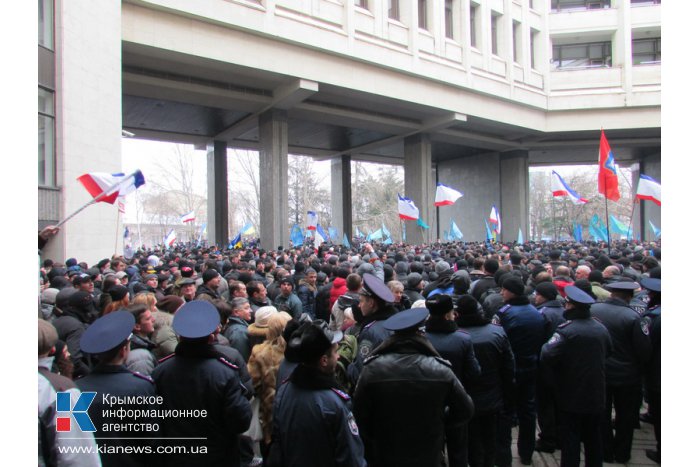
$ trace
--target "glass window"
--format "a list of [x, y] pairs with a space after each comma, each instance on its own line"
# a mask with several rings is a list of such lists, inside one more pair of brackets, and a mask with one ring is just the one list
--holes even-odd
[[54, 93], [39, 87], [38, 112], [38, 184], [42, 186], [55, 186], [54, 143], [54, 127], [55, 123], [54, 112]]
[[637, 39], [632, 41], [632, 49], [633, 63], [634, 65], [657, 64], [661, 63], [661, 38]]
[[569, 11], [584, 10], [608, 8], [611, 6], [610, 0], [551, 0], [551, 11]]
[[390, 0], [389, 3], [388, 18], [396, 20], [400, 20], [399, 4], [399, 0]]
[[513, 56], [513, 61], [519, 64], [520, 55], [519, 57], [520, 31], [520, 23], [516, 21], [513, 22], [512, 30], [513, 40], [512, 38]]
[[492, 55], [498, 55], [499, 50], [498, 49], [498, 37], [499, 15], [492, 12], [491, 19], [491, 35]]
[[477, 40], [478, 37], [477, 32], [477, 24], [478, 6], [474, 4], [470, 4], [470, 38], [471, 46], [475, 48], [479, 48]]
[[531, 61], [530, 65], [532, 69], [536, 69], [535, 63], [536, 53], [535, 55], [537, 39], [538, 35], [538, 31], [534, 30], [535, 29], [530, 29], [530, 55]]
[[631, 0], [631, 5], [634, 6], [644, 6], [648, 5], [661, 4], [661, 0]]
[[54, 24], [53, 15], [53, 0], [38, 0], [38, 44], [49, 49], [53, 50], [54, 46], [53, 28]]
[[454, 35], [453, 12], [453, 0], [445, 0], [445, 35], [447, 38], [454, 39]]
[[554, 45], [553, 50], [552, 67], [556, 69], [591, 68], [604, 67], [610, 67], [612, 62], [611, 51], [611, 42], [598, 42], [594, 43], [572, 44]]
[[370, 0], [354, 0], [354, 4], [359, 7], [366, 9], [368, 9], [368, 1]]
[[418, 27], [425, 30], [428, 30], [428, 13], [427, 8], [428, 10], [427, 0], [418, 0]]

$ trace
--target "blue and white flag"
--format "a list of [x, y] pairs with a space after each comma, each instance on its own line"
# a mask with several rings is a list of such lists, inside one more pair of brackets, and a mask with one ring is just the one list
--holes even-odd
[[170, 231], [164, 239], [164, 244], [168, 247], [172, 247], [176, 239], [176, 234], [172, 228]]
[[317, 224], [316, 229], [316, 231], [320, 236], [323, 242], [328, 242], [329, 238], [328, 234], [326, 233], [320, 224]]
[[184, 225], [184, 223], [193, 222], [195, 221], [195, 211], [193, 210], [181, 216], [180, 220]]

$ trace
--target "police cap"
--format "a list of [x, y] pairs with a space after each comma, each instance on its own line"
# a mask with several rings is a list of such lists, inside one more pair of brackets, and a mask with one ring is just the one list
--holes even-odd
[[578, 304], [589, 305], [595, 303], [595, 299], [589, 295], [589, 294], [577, 287], [572, 285], [564, 286], [564, 291], [566, 295], [566, 302], [572, 302]]
[[394, 296], [390, 289], [386, 286], [382, 280], [370, 273], [366, 273], [362, 275], [363, 282], [363, 286], [361, 291], [361, 295], [375, 297], [386, 302], [391, 303], [394, 301]]
[[201, 300], [195, 300], [186, 303], [178, 310], [173, 319], [172, 327], [179, 336], [192, 339], [205, 337], [214, 332], [220, 323], [220, 317], [216, 308], [209, 302]]
[[132, 332], [135, 322], [134, 316], [129, 312], [125, 310], [117, 310], [95, 320], [84, 332], [80, 340], [80, 348], [83, 352], [91, 354], [100, 354], [112, 350], [128, 339]]
[[385, 321], [384, 328], [391, 331], [407, 331], [416, 328], [425, 321], [429, 314], [429, 310], [426, 308], [415, 308], [407, 310], [395, 314]]
[[641, 279], [640, 284], [645, 289], [656, 292], [661, 292], [661, 279], [651, 278], [646, 278], [646, 277]]
[[633, 291], [639, 288], [639, 284], [635, 282], [625, 281], [619, 281], [608, 284], [605, 286], [607, 289], [621, 291]]

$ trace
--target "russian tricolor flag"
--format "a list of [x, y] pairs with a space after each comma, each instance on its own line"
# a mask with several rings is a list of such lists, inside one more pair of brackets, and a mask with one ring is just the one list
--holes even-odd
[[399, 215], [400, 219], [409, 220], [418, 220], [419, 216], [419, 210], [411, 199], [403, 197], [398, 193], [398, 207]]
[[186, 223], [195, 221], [195, 212], [193, 209], [192, 211], [188, 213], [181, 216], [181, 221], [182, 223]]
[[318, 223], [318, 216], [316, 212], [314, 211], [307, 211], [307, 227], [306, 225], [307, 230], [316, 230], [316, 227]]
[[552, 171], [552, 178], [551, 183], [552, 195], [556, 197], [559, 196], [568, 196], [571, 201], [575, 204], [584, 204], [588, 202], [588, 200], [581, 197], [572, 189], [568, 185], [563, 179], [556, 171]]
[[437, 185], [434, 206], [443, 206], [455, 204], [456, 200], [463, 196], [463, 193], [445, 185], [438, 183]]
[[643, 200], [648, 200], [653, 202], [659, 206], [661, 206], [661, 184], [651, 177], [641, 174], [640, 175], [637, 191], [636, 198]]
[[95, 201], [113, 204], [118, 196], [124, 196], [134, 191], [145, 183], [144, 175], [138, 170], [127, 176], [123, 173], [119, 173], [111, 174], [99, 172], [83, 174], [77, 179], [88, 191]]

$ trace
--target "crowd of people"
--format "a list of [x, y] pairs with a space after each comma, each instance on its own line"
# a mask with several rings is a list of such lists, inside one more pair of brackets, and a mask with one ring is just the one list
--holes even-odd
[[[640, 421], [653, 424], [658, 446], [646, 455], [660, 464], [661, 440], [660, 244], [622, 241], [608, 245], [572, 242], [391, 244], [355, 243], [351, 248], [324, 244], [266, 251], [258, 247], [230, 250], [182, 245], [169, 249], [140, 249], [129, 259], [116, 255], [91, 265], [72, 257], [61, 263], [46, 258], [41, 264], [39, 303], [39, 465], [384, 466], [511, 466], [512, 427], [518, 426], [517, 453], [521, 464], [531, 465], [534, 453], [561, 450], [561, 466], [579, 466], [582, 443], [587, 467], [630, 461], [633, 433]], [[83, 430], [55, 404], [57, 396], [69, 392], [75, 414], [83, 395], [97, 393], [86, 411], [97, 432]], [[70, 445], [101, 446], [88, 454], [65, 450]], [[166, 452], [157, 448], [176, 439], [179, 445]], [[40, 247], [55, 231], [40, 233]]]

